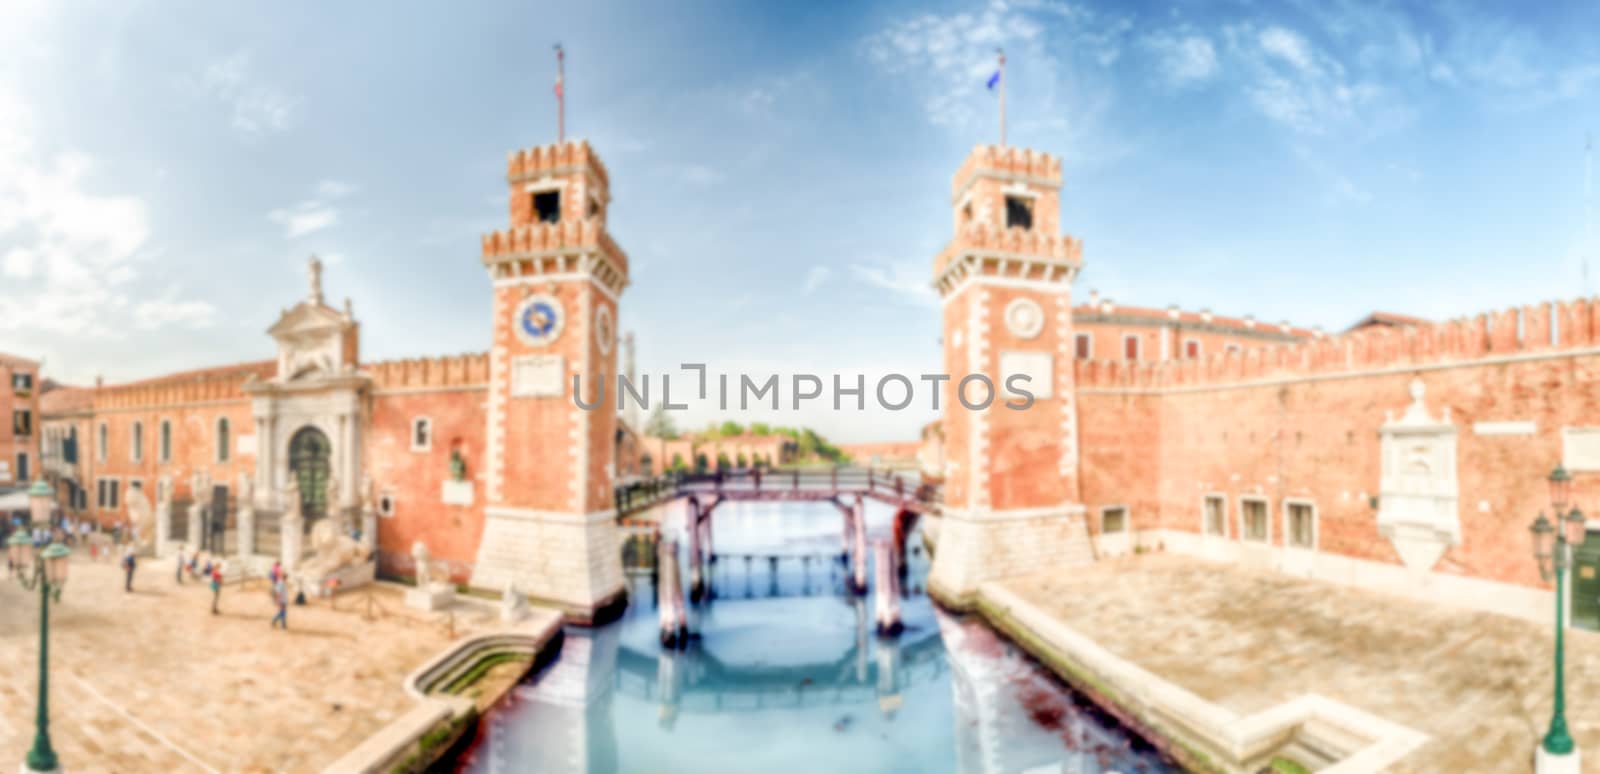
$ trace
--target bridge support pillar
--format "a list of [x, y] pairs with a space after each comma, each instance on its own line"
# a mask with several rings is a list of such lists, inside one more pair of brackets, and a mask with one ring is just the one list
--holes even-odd
[[704, 596], [706, 589], [704, 573], [702, 540], [703, 534], [702, 513], [698, 499], [690, 497], [686, 503], [688, 523], [687, 532], [688, 537], [689, 595], [692, 602], [698, 603]]
[[863, 501], [861, 497], [857, 496], [852, 519], [852, 541], [850, 582], [852, 591], [859, 595], [865, 594], [867, 590], [867, 548]]

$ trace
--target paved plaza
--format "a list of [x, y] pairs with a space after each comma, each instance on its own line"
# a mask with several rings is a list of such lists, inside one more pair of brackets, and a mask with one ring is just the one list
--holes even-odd
[[[1416, 772], [1526, 772], [1550, 718], [1553, 632], [1547, 627], [1490, 614], [1467, 612], [1235, 566], [1157, 553], [1007, 581], [1003, 586], [1116, 654], [1205, 699], [1244, 715], [1254, 713], [1308, 693], [1320, 694], [1426, 733], [1433, 738], [1392, 770]], [[1600, 635], [1573, 631], [1567, 640], [1568, 720], [1587, 761], [1600, 758]]]
[[[405, 609], [400, 588], [383, 584], [371, 588], [372, 621], [367, 619], [368, 595], [363, 589], [341, 595], [334, 610], [325, 599], [290, 609], [288, 632], [268, 628], [273, 609], [263, 580], [224, 587], [220, 616], [210, 615], [210, 590], [201, 582], [174, 583], [174, 560], [141, 562], [132, 595], [123, 592], [121, 571], [114, 563], [75, 560], [62, 602], [51, 607], [51, 737], [64, 766], [72, 772], [317, 771], [415, 704], [402, 688], [403, 677], [452, 641], [449, 617]], [[0, 587], [0, 700], [0, 767], [16, 767], [32, 740], [37, 668], [38, 596], [7, 580]], [[494, 605], [458, 605], [456, 632], [497, 619]]]

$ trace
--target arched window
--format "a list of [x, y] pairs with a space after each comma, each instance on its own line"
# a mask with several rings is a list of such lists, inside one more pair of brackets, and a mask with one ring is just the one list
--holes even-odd
[[170, 421], [163, 419], [160, 425], [159, 452], [159, 456], [160, 462], [165, 463], [170, 462], [172, 454], [171, 433], [171, 428]]
[[104, 423], [98, 424], [98, 434], [96, 446], [96, 452], [97, 460], [102, 463], [106, 461], [108, 456], [108, 426]]
[[130, 460], [134, 462], [142, 462], [143, 428], [142, 422], [134, 421], [131, 428], [130, 445]]
[[220, 463], [228, 462], [230, 454], [230, 425], [227, 417], [220, 417], [217, 422], [216, 437], [216, 460]]

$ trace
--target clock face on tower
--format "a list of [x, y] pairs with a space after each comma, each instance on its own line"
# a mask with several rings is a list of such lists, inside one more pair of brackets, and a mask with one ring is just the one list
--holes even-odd
[[535, 294], [524, 299], [517, 309], [514, 325], [518, 337], [528, 344], [535, 346], [544, 346], [555, 340], [562, 330], [564, 316], [560, 302], [552, 296], [543, 294]]

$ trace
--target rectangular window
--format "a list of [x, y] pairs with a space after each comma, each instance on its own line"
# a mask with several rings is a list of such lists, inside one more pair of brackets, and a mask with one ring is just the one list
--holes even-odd
[[97, 460], [102, 463], [106, 462], [108, 454], [108, 428], [106, 424], [102, 423], [98, 426], [98, 434], [96, 448], [96, 452]]
[[1075, 336], [1076, 358], [1080, 360], [1088, 360], [1093, 358], [1093, 338], [1091, 334], [1085, 333], [1077, 333]]
[[417, 417], [412, 420], [411, 450], [415, 452], [424, 452], [431, 449], [431, 419], [424, 417]]
[[1208, 495], [1204, 497], [1203, 510], [1203, 526], [1205, 535], [1226, 536], [1226, 499], [1221, 495]]
[[1140, 337], [1136, 334], [1126, 334], [1124, 337], [1124, 356], [1126, 360], [1132, 361], [1136, 361], [1140, 359]]
[[97, 480], [97, 507], [106, 510], [114, 510], [118, 508], [120, 503], [119, 491], [120, 483], [118, 479], [107, 478]]
[[1314, 504], [1302, 502], [1291, 502], [1286, 505], [1286, 515], [1287, 523], [1286, 532], [1289, 545], [1299, 548], [1316, 548], [1316, 517]]
[[20, 437], [26, 437], [31, 435], [32, 427], [31, 412], [27, 410], [15, 410], [13, 413], [13, 435]]
[[1031, 229], [1033, 224], [1032, 207], [1032, 201], [1024, 197], [1016, 196], [1007, 196], [1005, 200], [1006, 210], [1006, 228], [1012, 228]]
[[29, 460], [26, 453], [18, 453], [17, 458], [17, 473], [16, 480], [20, 482], [30, 481]]
[[135, 462], [142, 462], [142, 457], [143, 436], [142, 429], [143, 429], [142, 422], [133, 422], [131, 429], [130, 454], [130, 459]]
[[19, 396], [26, 397], [31, 394], [33, 381], [32, 374], [24, 373], [14, 373], [12, 376], [12, 386], [14, 393]]
[[1200, 341], [1193, 339], [1189, 339], [1184, 341], [1184, 357], [1191, 359], [1195, 359], [1200, 357], [1201, 352]]
[[218, 418], [216, 434], [216, 460], [220, 463], [228, 462], [230, 455], [230, 423], [226, 417]]
[[536, 222], [555, 224], [561, 222], [560, 191], [548, 191], [533, 194], [532, 201]]
[[1267, 512], [1267, 502], [1263, 499], [1255, 498], [1241, 500], [1242, 535], [1246, 540], [1258, 542], [1269, 542], [1269, 524]]
[[159, 450], [159, 458], [161, 463], [165, 463], [170, 462], [172, 454], [172, 441], [171, 426], [169, 421], [163, 420], [160, 425]]
[[1101, 534], [1118, 534], [1127, 531], [1127, 509], [1121, 505], [1103, 508], [1101, 512], [1102, 519]]

